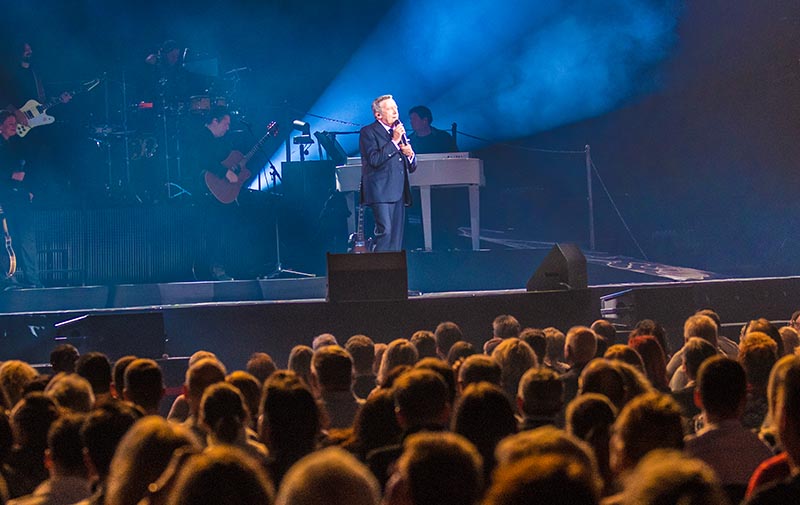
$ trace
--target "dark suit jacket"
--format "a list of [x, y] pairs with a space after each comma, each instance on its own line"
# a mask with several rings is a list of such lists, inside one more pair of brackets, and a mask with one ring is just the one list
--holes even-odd
[[391, 203], [403, 200], [407, 206], [411, 204], [411, 198], [407, 174], [416, 170], [416, 162], [412, 163], [394, 145], [389, 134], [380, 122], [376, 121], [360, 129], [359, 141], [362, 167], [361, 189], [361, 198], [363, 204], [382, 203]]

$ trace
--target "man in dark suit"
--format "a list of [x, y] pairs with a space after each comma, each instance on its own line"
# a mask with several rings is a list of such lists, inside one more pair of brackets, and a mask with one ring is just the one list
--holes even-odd
[[361, 201], [372, 209], [375, 225], [374, 233], [376, 244], [375, 251], [400, 251], [402, 247], [405, 219], [405, 206], [411, 206], [411, 197], [409, 189], [408, 173], [416, 171], [416, 161], [414, 152], [406, 137], [404, 125], [398, 121], [399, 115], [397, 105], [391, 95], [383, 95], [373, 100], [372, 109], [376, 121], [361, 129], [359, 141], [362, 164]]

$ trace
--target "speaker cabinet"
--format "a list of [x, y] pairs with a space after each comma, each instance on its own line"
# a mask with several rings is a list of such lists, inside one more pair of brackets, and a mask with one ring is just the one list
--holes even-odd
[[398, 252], [385, 252], [358, 254], [327, 254], [327, 275], [328, 283], [327, 300], [334, 302], [361, 301], [373, 301], [380, 300], [384, 301], [405, 300], [408, 296], [408, 282], [406, 256], [405, 250]]
[[526, 284], [527, 291], [548, 291], [578, 289], [586, 289], [588, 285], [587, 265], [585, 257], [576, 244], [556, 244], [548, 254]]

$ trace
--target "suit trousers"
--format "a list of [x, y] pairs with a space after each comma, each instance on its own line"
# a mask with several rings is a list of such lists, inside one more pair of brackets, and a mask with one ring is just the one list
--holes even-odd
[[369, 204], [373, 214], [375, 225], [374, 231], [375, 247], [375, 251], [402, 251], [405, 220], [405, 206], [403, 200], [390, 203], [375, 203]]

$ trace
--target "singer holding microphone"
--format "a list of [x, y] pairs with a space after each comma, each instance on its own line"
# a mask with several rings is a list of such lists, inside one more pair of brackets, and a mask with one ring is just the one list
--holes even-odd
[[405, 207], [411, 205], [411, 195], [409, 187], [408, 174], [416, 171], [416, 161], [415, 154], [407, 138], [403, 124], [399, 120], [398, 106], [391, 95], [381, 95], [372, 102], [372, 109], [376, 121], [360, 129], [359, 142], [362, 166], [361, 189], [361, 203], [369, 206], [372, 210], [375, 223], [374, 236], [376, 246], [374, 251], [398, 251], [402, 249], [405, 220]]

